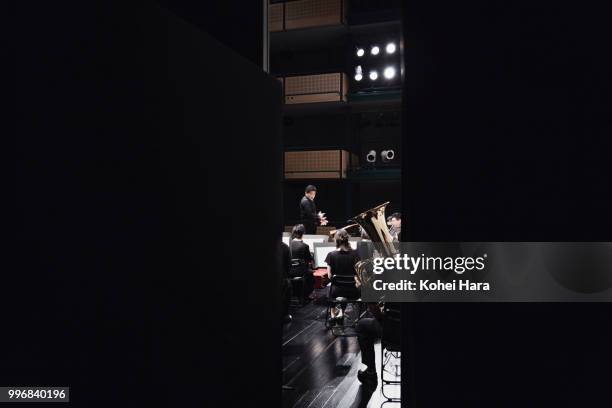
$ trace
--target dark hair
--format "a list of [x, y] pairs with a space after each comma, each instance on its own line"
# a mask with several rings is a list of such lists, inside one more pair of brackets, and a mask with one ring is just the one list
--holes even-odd
[[394, 218], [398, 220], [401, 220], [401, 214], [402, 213], [397, 212], [393, 213], [390, 217], [390, 218]]
[[305, 189], [305, 193], [310, 193], [308, 192], [314, 191], [316, 192], [317, 190], [315, 186], [313, 185], [308, 185]]
[[303, 224], [298, 224], [293, 227], [291, 235], [291, 239], [295, 239], [296, 238], [301, 239], [303, 235], [305, 232], [305, 228]]
[[336, 246], [337, 248], [344, 247], [345, 249], [349, 249], [350, 248], [349, 241], [349, 235], [347, 231], [343, 229], [339, 229], [336, 233], [334, 237], [335, 243], [336, 241]]

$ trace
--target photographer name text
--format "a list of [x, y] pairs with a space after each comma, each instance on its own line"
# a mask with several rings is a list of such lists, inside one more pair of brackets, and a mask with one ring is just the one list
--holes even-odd
[[398, 282], [385, 282], [381, 280], [373, 280], [373, 289], [377, 291], [490, 291], [490, 284], [487, 282], [476, 282], [468, 280], [458, 280], [444, 281], [438, 280], [434, 281], [426, 279], [423, 279], [418, 281], [402, 280]]

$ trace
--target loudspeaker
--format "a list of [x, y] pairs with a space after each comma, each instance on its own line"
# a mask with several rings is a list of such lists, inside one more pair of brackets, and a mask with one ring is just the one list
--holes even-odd
[[270, 32], [283, 31], [284, 29], [284, 11], [285, 7], [284, 3], [279, 3], [275, 4], [270, 4], [268, 7], [268, 29]]
[[289, 30], [293, 29], [332, 25], [337, 25], [344, 24], [345, 20], [345, 11], [346, 1], [338, 0], [299, 0], [287, 2], [285, 6], [285, 29]]
[[346, 178], [347, 174], [349, 158], [349, 153], [345, 150], [318, 150], [316, 151], [295, 151], [285, 152], [285, 160], [284, 167], [285, 179], [306, 179], [310, 180], [317, 179], [335, 179]]
[[323, 74], [285, 77], [284, 84], [285, 104], [312, 103], [323, 102], [346, 101], [347, 85], [347, 79], [345, 73], [329, 73]]

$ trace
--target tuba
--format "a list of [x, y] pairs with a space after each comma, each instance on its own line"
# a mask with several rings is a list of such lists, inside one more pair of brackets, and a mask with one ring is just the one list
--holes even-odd
[[[376, 250], [381, 257], [392, 257], [400, 251], [394, 246], [393, 240], [386, 222], [385, 209], [389, 202], [385, 202], [354, 217], [350, 220], [363, 228], [370, 238]], [[357, 262], [356, 267], [357, 275], [362, 285], [371, 285], [373, 274], [373, 260], [370, 258]]]

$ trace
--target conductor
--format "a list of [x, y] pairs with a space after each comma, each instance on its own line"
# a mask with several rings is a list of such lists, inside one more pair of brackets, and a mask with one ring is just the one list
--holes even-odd
[[304, 225], [306, 234], [315, 234], [317, 225], [321, 225], [323, 226], [327, 224], [327, 220], [324, 213], [320, 212], [317, 213], [316, 206], [314, 202], [317, 190], [315, 186], [311, 185], [308, 185], [305, 190], [305, 194], [300, 203], [300, 215], [301, 223]]

